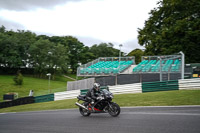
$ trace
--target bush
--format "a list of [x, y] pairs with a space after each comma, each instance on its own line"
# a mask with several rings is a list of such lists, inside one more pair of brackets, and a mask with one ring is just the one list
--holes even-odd
[[16, 85], [22, 85], [23, 83], [23, 76], [20, 71], [18, 71], [16, 76], [13, 78], [15, 79], [13, 79]]

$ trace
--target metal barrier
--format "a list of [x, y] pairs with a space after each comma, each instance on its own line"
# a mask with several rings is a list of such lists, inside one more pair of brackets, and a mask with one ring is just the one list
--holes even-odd
[[[110, 89], [108, 90], [114, 94], [118, 94], [137, 93], [151, 92], [160, 91], [166, 91], [184, 89], [200, 89], [200, 78], [196, 79], [192, 79], [176, 80], [157, 82], [148, 82], [129, 84], [120, 85], [110, 86], [102, 86], [101, 89], [106, 89], [106, 87]], [[84, 89], [82, 90], [74, 90], [70, 91], [62, 92], [55, 93], [55, 100], [59, 100], [70, 99], [76, 98], [79, 94], [84, 95], [87, 93], [88, 89]]]
[[49, 95], [45, 95], [34, 97], [35, 103], [45, 102], [54, 101], [54, 94], [47, 94]]
[[178, 81], [179, 83], [179, 88], [180, 90], [187, 89], [200, 89], [200, 78], [194, 78], [192, 79], [182, 79]]
[[[102, 86], [101, 89], [109, 89], [113, 94], [117, 94], [136, 93], [152, 92], [159, 91], [163, 91], [189, 89], [200, 89], [200, 78], [197, 78], [193, 79], [185, 79], [168, 81], [158, 82], [147, 82], [131, 84], [120, 85], [110, 86]], [[26, 104], [35, 103], [45, 102], [52, 101], [68, 99], [72, 99], [76, 98], [79, 94], [84, 95], [87, 93], [88, 89], [83, 89], [85, 90], [75, 90], [62, 92], [58, 92], [54, 94], [51, 94], [34, 97], [29, 97], [19, 98], [12, 101], [6, 102], [1, 102], [0, 104], [0, 108], [4, 108], [14, 106]]]
[[34, 103], [34, 97], [30, 96], [31, 97], [24, 97], [20, 98], [10, 101], [4, 102], [0, 102], [0, 108], [12, 107], [13, 106], [22, 105], [27, 104]]
[[80, 91], [81, 90], [72, 90], [70, 91], [60, 92], [54, 93], [54, 100], [57, 101], [58, 100], [71, 99], [75, 98], [79, 95]]
[[146, 82], [142, 83], [142, 90], [143, 94], [145, 92], [149, 92], [162, 91], [177, 90], [179, 90], [178, 80], [171, 80], [173, 81], [169, 81], [155, 82]]
[[134, 84], [127, 84], [123, 85], [109, 86], [110, 93], [111, 92], [114, 94], [119, 94], [134, 93], [142, 93], [142, 87], [141, 83], [136, 83]]

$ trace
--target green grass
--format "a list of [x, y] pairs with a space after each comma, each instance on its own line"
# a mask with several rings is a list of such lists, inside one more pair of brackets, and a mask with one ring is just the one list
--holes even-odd
[[[53, 80], [58, 81], [66, 82], [69, 81], [74, 81], [70, 79], [63, 76], [55, 76], [55, 79]], [[67, 76], [68, 76], [68, 75], [67, 74]]]
[[76, 108], [75, 103], [78, 100], [74, 99], [71, 99], [67, 100], [54, 101], [50, 102], [38, 103], [23, 105], [17, 106], [6, 108], [0, 109], [0, 113], [5, 112], [19, 112], [32, 111], [47, 110], [65, 109]]
[[4, 94], [12, 92], [14, 92], [18, 93], [19, 97], [25, 97], [29, 95], [30, 90], [34, 90], [34, 96], [44, 95], [45, 94], [57, 92], [63, 91], [67, 91], [66, 90], [67, 81], [69, 81], [69, 79], [61, 77], [57, 77], [56, 81], [50, 81], [50, 90], [48, 85], [49, 83], [48, 79], [42, 79], [25, 76], [23, 78], [23, 84], [22, 86], [16, 85], [15, 84], [13, 80], [13, 77], [15, 76], [5, 75], [0, 75], [0, 101], [2, 101], [3, 95]]
[[[177, 91], [173, 91], [153, 92], [148, 93], [132, 94], [127, 94], [115, 95], [113, 101], [119, 104], [121, 107], [126, 106], [167, 106], [186, 105], [200, 105], [200, 90], [179, 90]], [[6, 108], [0, 109], [0, 112], [18, 112], [31, 111], [48, 110], [63, 109], [78, 108], [74, 105], [77, 100], [78, 99], [72, 99], [68, 100], [54, 101], [51, 102], [39, 103], [24, 105]]]
[[68, 76], [75, 79], [80, 80], [84, 79], [84, 77], [77, 77], [76, 74], [67, 74], [67, 76]]
[[186, 105], [200, 105], [200, 90], [179, 90], [175, 91], [169, 91], [153, 92], [137, 94], [133, 94], [117, 95], [115, 101], [121, 106], [167, 106]]

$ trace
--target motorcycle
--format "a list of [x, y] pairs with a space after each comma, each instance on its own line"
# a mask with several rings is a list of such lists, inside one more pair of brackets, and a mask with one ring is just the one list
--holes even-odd
[[[79, 110], [81, 115], [86, 116], [90, 116], [92, 112], [93, 113], [108, 113], [112, 116], [115, 117], [119, 115], [120, 113], [120, 106], [116, 103], [112, 102], [113, 96], [113, 94], [107, 90], [105, 89], [103, 90], [101, 90], [99, 96], [98, 95], [97, 100], [95, 103], [91, 98], [84, 96], [86, 95], [80, 95], [76, 98], [78, 99], [78, 102], [75, 103], [75, 105], [79, 106]], [[84, 101], [82, 102], [84, 103], [79, 103], [79, 101]], [[90, 104], [92, 103], [94, 102], [94, 104]]]

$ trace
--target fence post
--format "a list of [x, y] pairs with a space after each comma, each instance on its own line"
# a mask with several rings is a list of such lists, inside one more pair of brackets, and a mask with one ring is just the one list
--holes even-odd
[[117, 80], [117, 75], [116, 73], [115, 80], [115, 84], [116, 86], [118, 81]]
[[182, 66], [181, 69], [182, 67], [181, 74], [181, 79], [184, 79], [184, 68], [185, 60], [185, 56], [183, 52], [181, 50], [180, 53], [182, 56], [181, 55], [182, 60], [181, 58], [182, 62]]
[[162, 81], [162, 58], [160, 57], [159, 56], [160, 60], [160, 81]]

